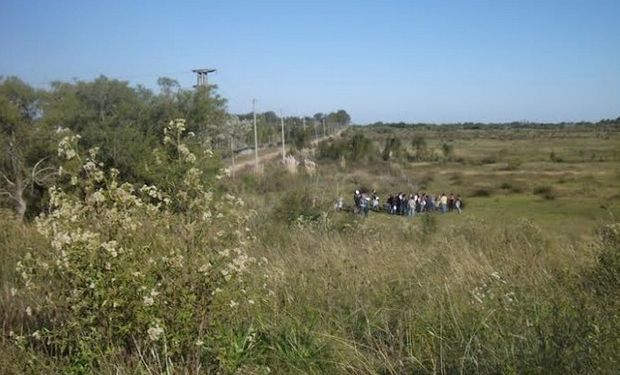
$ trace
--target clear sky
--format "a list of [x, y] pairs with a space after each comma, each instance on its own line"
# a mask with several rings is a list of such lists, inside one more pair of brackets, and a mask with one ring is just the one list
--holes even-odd
[[158, 76], [174, 77], [186, 88], [195, 83], [191, 68], [211, 67], [219, 69], [209, 80], [219, 86], [219, 92], [228, 99], [230, 112], [250, 112], [252, 97], [257, 99], [257, 109], [303, 115], [345, 108], [357, 123], [380, 121], [438, 122], [531, 120], [544, 122], [591, 120], [620, 117], [620, 0], [585, 0], [393, 1], [339, 0], [171, 1], [120, 1], [106, 0], [52, 1], [0, 0], [0, 75], [15, 75], [40, 88], [52, 80], [92, 79], [101, 74], [154, 88]]

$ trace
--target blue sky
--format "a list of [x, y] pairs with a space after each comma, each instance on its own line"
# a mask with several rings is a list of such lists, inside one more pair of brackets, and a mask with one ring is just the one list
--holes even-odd
[[544, 122], [591, 120], [620, 117], [620, 1], [570, 1], [491, 0], [487, 1], [373, 1], [359, 0], [271, 1], [52, 1], [0, 0], [0, 75], [16, 75], [39, 88], [52, 80], [92, 79], [101, 74], [154, 88], [158, 76], [174, 77], [186, 88], [195, 83], [191, 68], [213, 67], [219, 70], [209, 79], [229, 101], [230, 112], [250, 112], [252, 98], [256, 98], [258, 110], [283, 110], [284, 114], [310, 115], [345, 108], [358, 123], [381, 121], [438, 122], [531, 120]]

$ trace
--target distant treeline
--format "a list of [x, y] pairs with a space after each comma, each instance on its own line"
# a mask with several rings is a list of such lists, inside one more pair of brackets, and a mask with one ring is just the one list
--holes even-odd
[[544, 129], [559, 129], [585, 127], [610, 130], [613, 129], [620, 130], [620, 117], [613, 119], [605, 119], [595, 122], [579, 121], [581, 122], [569, 122], [549, 123], [522, 121], [517, 121], [506, 123], [488, 123], [474, 122], [452, 123], [439, 124], [433, 123], [417, 123], [395, 122], [389, 123], [377, 122], [365, 126], [375, 128], [387, 127], [396, 128], [412, 128], [424, 130], [432, 130], [441, 127], [448, 127], [452, 129]]

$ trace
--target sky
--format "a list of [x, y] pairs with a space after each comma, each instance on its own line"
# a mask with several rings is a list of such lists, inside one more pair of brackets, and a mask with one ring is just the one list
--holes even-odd
[[67, 0], [63, 1], [0, 0], [0, 76], [16, 75], [35, 87], [45, 88], [51, 81], [92, 80], [101, 74], [157, 90], [156, 78], [164, 76], [176, 79], [186, 89], [195, 84], [194, 68], [217, 68], [208, 83], [216, 84], [231, 113], [249, 113], [253, 97], [257, 99], [257, 112], [270, 110], [287, 115], [304, 115], [346, 109], [356, 123], [387, 122], [425, 122], [592, 121], [620, 116], [620, 0], [587, 0], [389, 1], [344, 0], [166, 1]]

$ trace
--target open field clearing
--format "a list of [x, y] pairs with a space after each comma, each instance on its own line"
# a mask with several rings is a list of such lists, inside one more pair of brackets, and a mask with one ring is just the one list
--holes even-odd
[[36, 90], [14, 77], [0, 80], [0, 149], [0, 374], [427, 374], [616, 373], [620, 362], [620, 118], [593, 123], [555, 124], [351, 125], [346, 110], [301, 117], [278, 118], [274, 112], [258, 113], [261, 143], [276, 145], [279, 137], [288, 136], [285, 165], [278, 148], [261, 149], [257, 174], [252, 154], [237, 159], [235, 174], [226, 168], [234, 145], [244, 147], [253, 136], [249, 114], [231, 115], [212, 86], [155, 94], [103, 76], [92, 82], [57, 83], [49, 90]]

